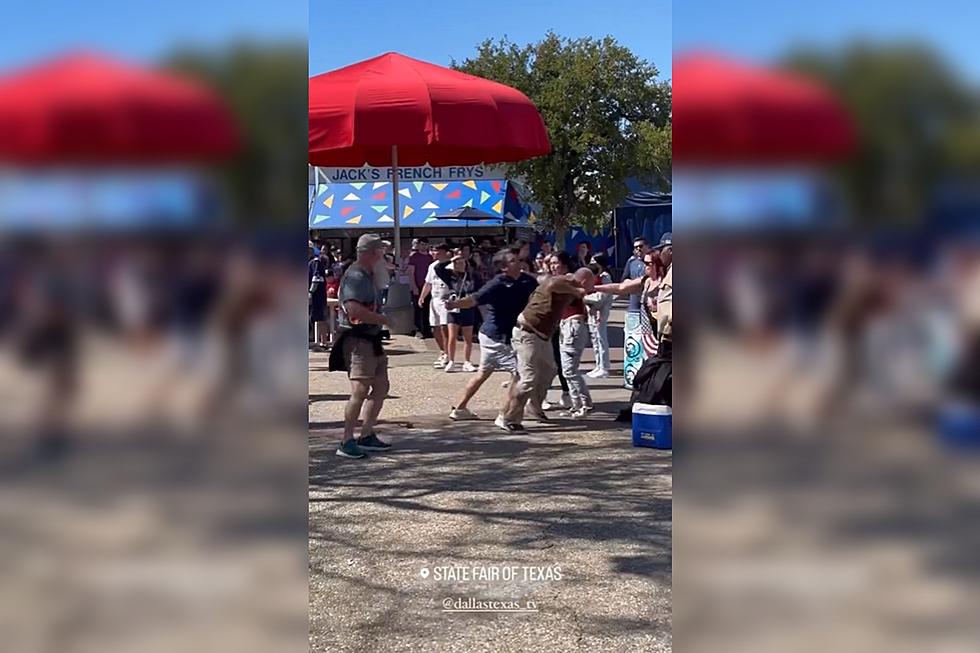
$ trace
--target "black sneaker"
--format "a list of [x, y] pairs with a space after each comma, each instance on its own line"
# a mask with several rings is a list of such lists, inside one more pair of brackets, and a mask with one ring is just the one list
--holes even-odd
[[354, 459], [362, 459], [367, 457], [367, 455], [358, 445], [354, 440], [351, 440], [346, 442], [342, 442], [338, 447], [336, 451], [336, 456]]
[[543, 412], [526, 411], [526, 416], [529, 420], [541, 423], [549, 424], [555, 421], [552, 419]]
[[385, 451], [391, 449], [391, 445], [379, 439], [375, 433], [372, 433], [367, 436], [357, 439], [357, 445], [362, 449], [373, 451]]

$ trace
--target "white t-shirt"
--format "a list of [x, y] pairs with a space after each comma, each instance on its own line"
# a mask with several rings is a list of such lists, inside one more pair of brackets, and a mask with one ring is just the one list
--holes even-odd
[[435, 273], [435, 268], [439, 261], [434, 261], [428, 268], [425, 281], [431, 285], [431, 294], [433, 299], [446, 300], [450, 294], [450, 290], [446, 283]]

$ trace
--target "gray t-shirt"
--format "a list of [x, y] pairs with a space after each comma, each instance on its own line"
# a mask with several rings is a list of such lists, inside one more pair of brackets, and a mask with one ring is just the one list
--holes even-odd
[[[356, 301], [364, 305], [373, 311], [378, 312], [380, 299], [372, 275], [357, 263], [355, 261], [348, 269], [341, 279], [338, 295], [341, 308], [339, 315], [339, 327], [351, 329], [352, 325], [344, 307], [346, 301]], [[381, 325], [362, 325], [365, 332], [370, 335], [380, 333]]]

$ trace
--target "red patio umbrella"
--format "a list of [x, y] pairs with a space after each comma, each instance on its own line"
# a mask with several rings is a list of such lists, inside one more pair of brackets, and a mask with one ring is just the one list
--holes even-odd
[[95, 164], [160, 163], [208, 160], [229, 156], [238, 148], [237, 131], [231, 114], [216, 94], [203, 86], [175, 74], [134, 66], [96, 54], [72, 54], [0, 78], [0, 161], [21, 164]]
[[810, 80], [777, 70], [754, 67], [709, 54], [693, 54], [677, 58], [673, 66], [673, 115], [672, 120], [674, 161], [678, 163], [735, 164], [766, 164], [796, 162], [823, 162], [839, 159], [849, 154], [855, 146], [854, 129], [849, 115], [831, 91]]
[[396, 252], [400, 252], [397, 170], [399, 165], [466, 165], [524, 160], [549, 153], [550, 145], [544, 123], [536, 107], [523, 93], [508, 86], [394, 53], [387, 54], [309, 78], [309, 164], [316, 166], [393, 166], [394, 227]]

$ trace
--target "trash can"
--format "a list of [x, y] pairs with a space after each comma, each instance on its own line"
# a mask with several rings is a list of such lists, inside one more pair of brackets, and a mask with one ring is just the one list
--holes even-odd
[[633, 420], [633, 429], [632, 434], [634, 446], [662, 449], [672, 449], [672, 410], [669, 406], [635, 403], [632, 410]]
[[394, 281], [388, 287], [387, 300], [383, 309], [383, 313], [389, 320], [388, 330], [393, 335], [410, 335], [414, 329], [414, 309], [409, 284]]

